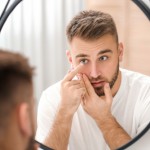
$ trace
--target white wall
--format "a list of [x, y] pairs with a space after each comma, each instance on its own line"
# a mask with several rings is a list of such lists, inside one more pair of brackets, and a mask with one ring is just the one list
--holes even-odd
[[[84, 8], [84, 4], [83, 0], [24, 0], [20, 3], [9, 17], [4, 27], [0, 36], [0, 48], [9, 49], [13, 51], [17, 51], [23, 54], [29, 58], [32, 65], [36, 67], [36, 72], [34, 80], [35, 82], [35, 96], [38, 101], [42, 91], [50, 85], [58, 81], [64, 76], [67, 71], [69, 67], [65, 52], [67, 48], [65, 33], [65, 28], [69, 20], [78, 12]], [[2, 10], [7, 0], [0, 0], [0, 13]]]

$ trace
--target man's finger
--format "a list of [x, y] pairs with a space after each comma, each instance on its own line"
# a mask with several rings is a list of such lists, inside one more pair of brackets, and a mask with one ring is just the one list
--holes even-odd
[[106, 83], [104, 86], [104, 91], [106, 100], [110, 105], [112, 102], [112, 95], [111, 90], [109, 84], [110, 83]]
[[76, 74], [80, 72], [83, 66], [83, 64], [79, 64], [74, 70], [69, 73], [64, 77], [64, 81], [71, 81], [74, 77]]
[[94, 89], [89, 80], [85, 74], [83, 74], [83, 78], [86, 89], [88, 93], [88, 95], [91, 95], [94, 91], [95, 93]]

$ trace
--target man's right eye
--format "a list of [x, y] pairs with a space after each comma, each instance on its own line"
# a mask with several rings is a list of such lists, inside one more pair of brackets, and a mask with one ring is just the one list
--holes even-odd
[[83, 59], [79, 61], [81, 62], [79, 63], [86, 64], [88, 63], [88, 60], [86, 59]]

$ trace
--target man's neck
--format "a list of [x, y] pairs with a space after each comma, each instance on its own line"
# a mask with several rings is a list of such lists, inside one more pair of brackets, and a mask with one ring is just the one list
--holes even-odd
[[3, 137], [2, 139], [1, 137], [0, 146], [0, 150], [25, 150], [25, 144], [24, 144], [22, 139], [18, 136], [17, 137], [18, 133], [15, 134], [14, 132], [11, 132], [11, 130], [8, 130]]

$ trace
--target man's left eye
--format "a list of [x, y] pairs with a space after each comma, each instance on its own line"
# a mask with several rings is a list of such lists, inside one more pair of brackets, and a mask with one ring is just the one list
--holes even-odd
[[99, 58], [100, 60], [104, 61], [108, 59], [108, 57], [107, 56], [103, 56]]

